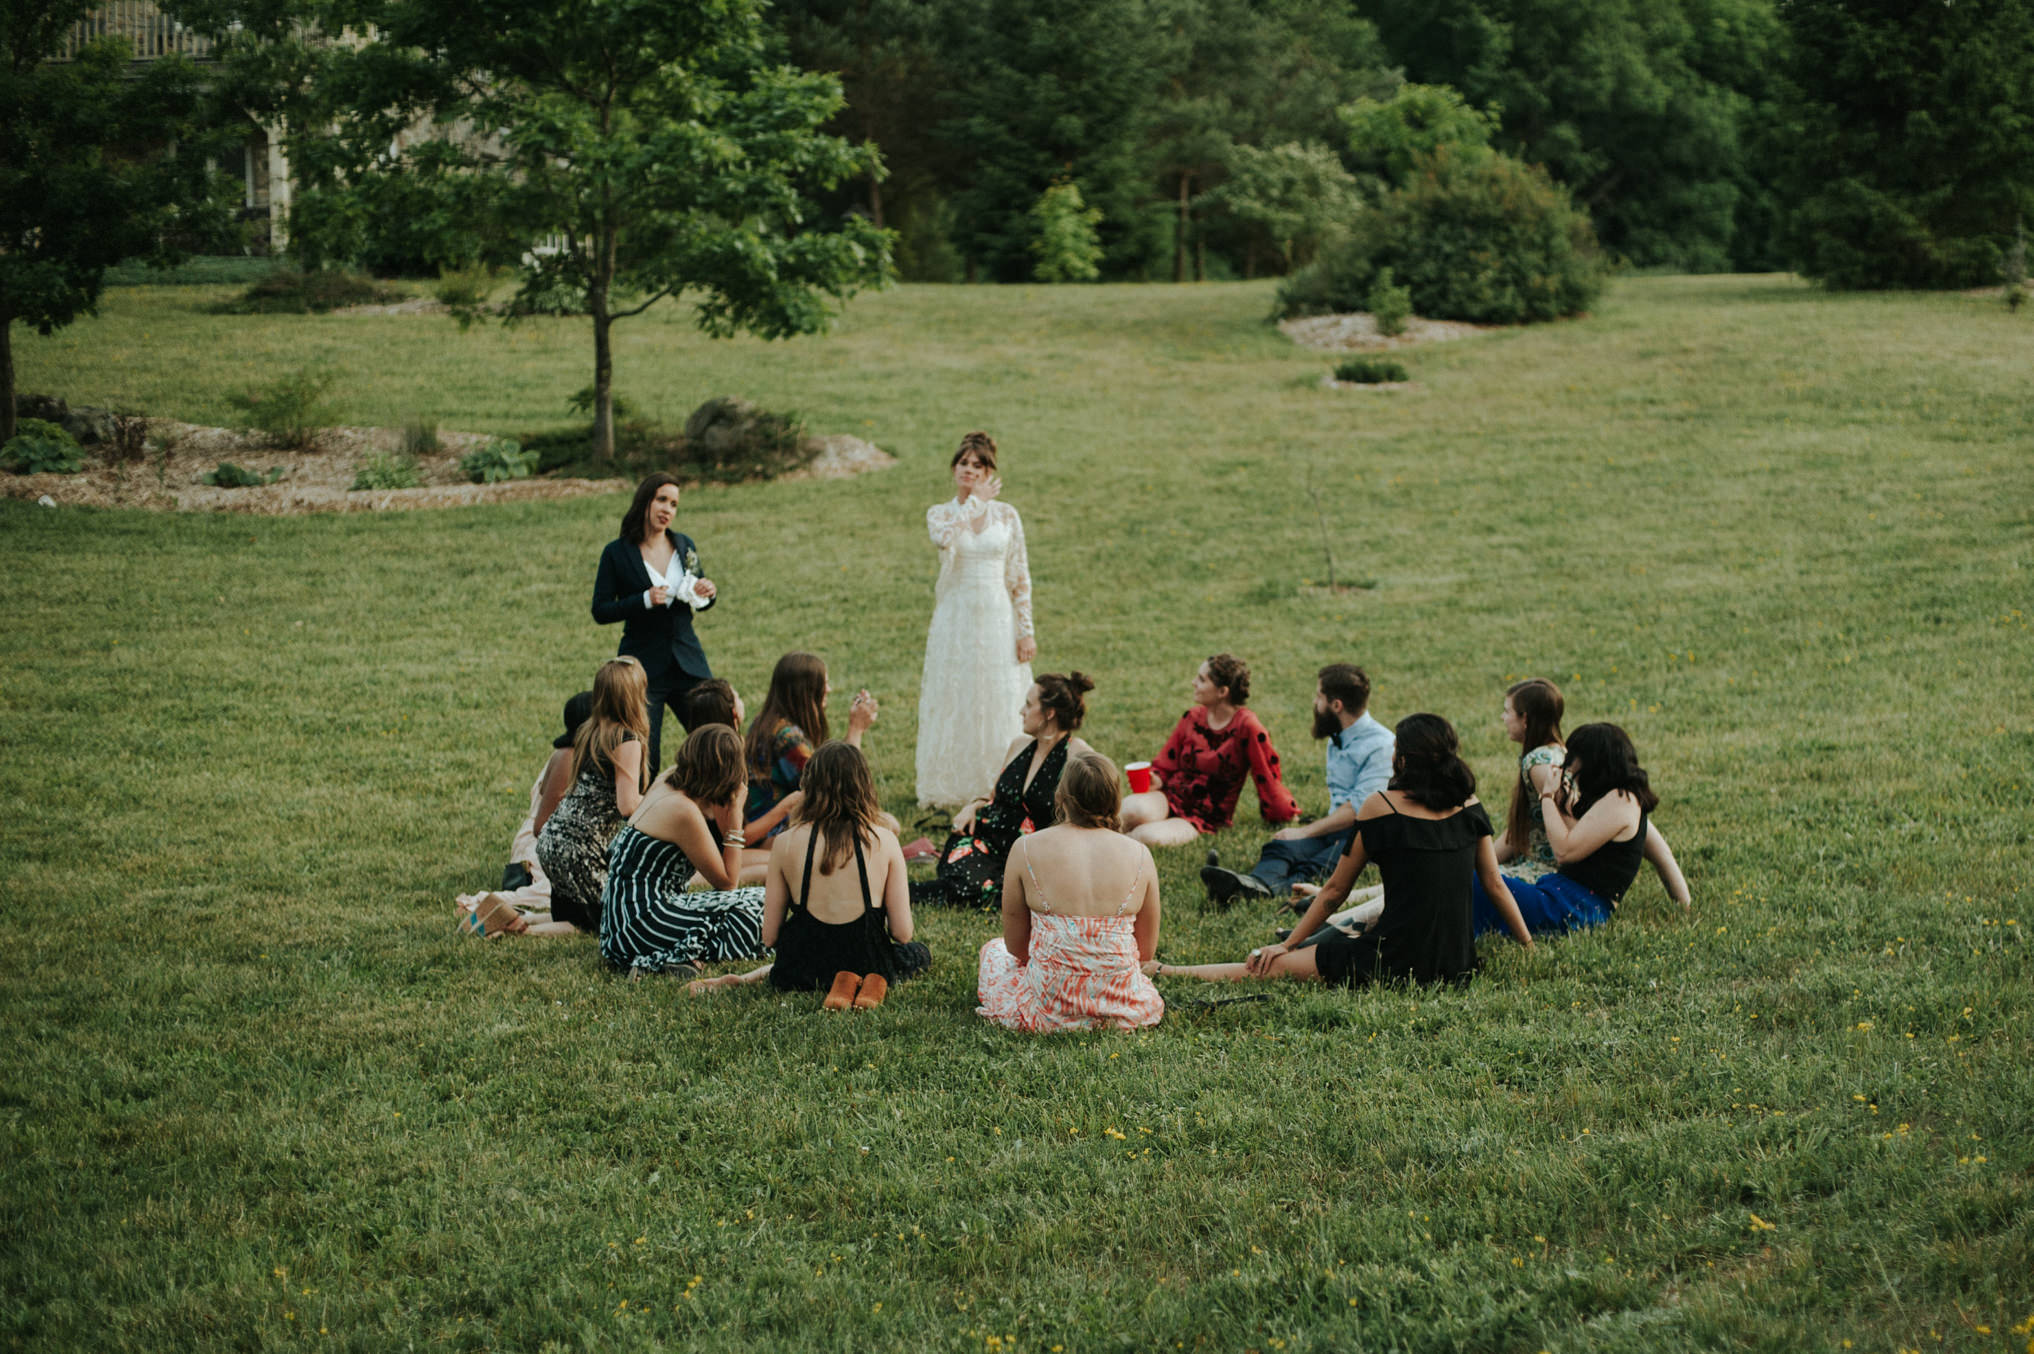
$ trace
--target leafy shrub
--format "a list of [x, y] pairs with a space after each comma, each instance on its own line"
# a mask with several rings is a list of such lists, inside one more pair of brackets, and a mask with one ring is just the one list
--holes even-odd
[[535, 446], [527, 450], [518, 442], [511, 439], [496, 439], [462, 456], [459, 463], [461, 471], [472, 483], [489, 484], [524, 478], [533, 474], [539, 464], [540, 452]]
[[1588, 219], [1543, 171], [1494, 152], [1463, 156], [1445, 148], [1423, 159], [1411, 182], [1355, 221], [1348, 238], [1280, 286], [1275, 311], [1279, 317], [1362, 310], [1382, 270], [1388, 268], [1407, 289], [1415, 312], [1428, 317], [1501, 324], [1541, 321], [1582, 312], [1600, 295], [1606, 273]]
[[1034, 257], [1034, 276], [1041, 282], [1087, 281], [1097, 278], [1103, 252], [1097, 229], [1103, 217], [1101, 210], [1087, 207], [1077, 184], [1067, 181], [1048, 187], [1029, 211], [1032, 234], [1031, 251]]
[[299, 450], [308, 449], [320, 428], [329, 422], [330, 410], [323, 397], [334, 379], [331, 373], [302, 368], [265, 385], [253, 387], [243, 394], [227, 396], [228, 402], [245, 413], [247, 424], [265, 434], [276, 446]]
[[402, 436], [402, 450], [404, 455], [414, 457], [439, 453], [443, 449], [436, 420], [417, 416], [405, 420]]
[[2017, 312], [2027, 299], [2027, 244], [2024, 224], [2016, 222], [2013, 242], [2004, 253], [2001, 266], [2001, 276], [2004, 287], [2003, 297], [2009, 311]]
[[139, 259], [127, 260], [109, 267], [103, 275], [106, 286], [143, 286], [248, 285], [264, 278], [274, 271], [275, 263], [270, 257], [230, 256], [194, 256], [171, 268], [156, 268]]
[[[567, 407], [575, 413], [588, 418], [592, 418], [596, 397], [596, 391], [594, 385], [588, 385], [573, 394], [567, 401]], [[637, 411], [633, 403], [614, 391], [611, 395], [613, 417], [617, 422], [633, 416]]]
[[277, 482], [284, 474], [282, 467], [273, 467], [266, 475], [231, 462], [221, 462], [211, 471], [205, 472], [201, 477], [202, 482], [215, 487], [230, 488], [260, 487]]
[[805, 437], [802, 421], [796, 413], [780, 414], [735, 397], [720, 397], [705, 402], [687, 418], [683, 438], [670, 442], [662, 464], [674, 475], [724, 483], [773, 478], [808, 464], [817, 453], [817, 444]]
[[464, 269], [443, 271], [433, 289], [433, 295], [458, 321], [463, 330], [487, 313], [487, 300], [494, 284], [494, 272], [486, 267], [477, 266]]
[[138, 462], [146, 457], [148, 442], [148, 422], [143, 415], [117, 413], [112, 416], [111, 436], [104, 444], [104, 453], [109, 461], [121, 463]]
[[1380, 270], [1367, 298], [1367, 308], [1372, 315], [1379, 333], [1386, 336], [1396, 336], [1403, 333], [1412, 310], [1409, 288], [1393, 285], [1393, 271], [1387, 267]]
[[1339, 363], [1334, 371], [1335, 380], [1342, 382], [1360, 384], [1404, 383], [1410, 379], [1407, 369], [1396, 361], [1368, 358], [1352, 358]]
[[84, 467], [78, 442], [59, 425], [37, 418], [19, 418], [17, 422], [16, 435], [0, 447], [0, 469], [14, 474], [77, 473]]
[[394, 490], [420, 487], [423, 481], [415, 457], [400, 453], [377, 452], [362, 460], [350, 490]]
[[228, 313], [253, 314], [300, 314], [323, 313], [348, 306], [394, 302], [406, 299], [403, 293], [383, 287], [369, 278], [335, 269], [299, 270], [281, 267], [247, 289], [241, 296], [221, 307]]

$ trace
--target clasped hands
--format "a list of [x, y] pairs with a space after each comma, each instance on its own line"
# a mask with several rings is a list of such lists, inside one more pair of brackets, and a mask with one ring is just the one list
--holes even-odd
[[[717, 587], [711, 580], [703, 578], [692, 579], [690, 586], [691, 594], [701, 602], [710, 602], [717, 594]], [[674, 588], [668, 585], [658, 585], [649, 590], [650, 606], [659, 608], [671, 605], [674, 599]]]

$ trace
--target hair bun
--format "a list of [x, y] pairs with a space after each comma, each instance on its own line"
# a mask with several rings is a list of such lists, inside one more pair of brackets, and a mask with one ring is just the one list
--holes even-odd
[[1067, 675], [1067, 682], [1080, 693], [1084, 694], [1095, 689], [1095, 682], [1085, 674], [1077, 670], [1072, 670]]

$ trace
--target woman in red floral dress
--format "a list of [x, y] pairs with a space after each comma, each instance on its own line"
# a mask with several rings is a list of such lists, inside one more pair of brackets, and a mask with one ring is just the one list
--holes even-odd
[[1230, 827], [1245, 776], [1254, 780], [1264, 821], [1281, 825], [1299, 817], [1298, 805], [1282, 782], [1279, 757], [1262, 723], [1246, 707], [1249, 691], [1249, 669], [1243, 661], [1224, 652], [1208, 659], [1198, 670], [1192, 684], [1194, 705], [1182, 716], [1153, 766], [1153, 789], [1124, 799], [1122, 815], [1124, 831], [1149, 846], [1184, 845], [1202, 835]]

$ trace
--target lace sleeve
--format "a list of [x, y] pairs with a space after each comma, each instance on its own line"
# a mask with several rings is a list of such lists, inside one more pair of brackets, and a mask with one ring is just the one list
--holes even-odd
[[969, 523], [982, 515], [988, 505], [982, 500], [971, 495], [965, 502], [950, 500], [933, 505], [927, 512], [928, 531], [933, 544], [943, 552], [952, 546], [957, 533]]
[[1031, 590], [1028, 560], [1020, 518], [1013, 506], [1005, 505], [1007, 519], [1010, 526], [1010, 536], [1005, 559], [1005, 582], [1014, 606], [1018, 638], [1034, 637]]

